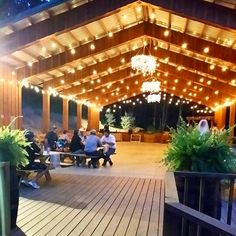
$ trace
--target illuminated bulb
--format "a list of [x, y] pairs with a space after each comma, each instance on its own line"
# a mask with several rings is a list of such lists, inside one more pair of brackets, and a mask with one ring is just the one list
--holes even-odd
[[97, 71], [95, 70], [93, 70], [93, 75], [96, 75], [97, 73]]
[[158, 46], [156, 46], [155, 45], [154, 50], [157, 50], [158, 48]]
[[197, 88], [196, 84], [194, 87], [195, 91]]
[[211, 85], [211, 80], [207, 81], [207, 84], [210, 85]]
[[100, 98], [96, 96], [95, 99], [98, 100]]
[[129, 90], [131, 88], [128, 86], [126, 86], [126, 89]]
[[29, 67], [32, 67], [32, 62], [29, 62], [27, 63]]
[[203, 51], [204, 53], [208, 53], [209, 51], [209, 47], [205, 47]]
[[123, 63], [125, 63], [125, 59], [123, 57], [121, 60], [121, 63], [125, 64]]
[[200, 80], [200, 82], [204, 82], [204, 78], [200, 78], [199, 82]]
[[92, 84], [94, 84], [94, 81], [92, 80], [89, 82]]
[[143, 11], [142, 10], [142, 8], [143, 7], [140, 6], [136, 7], [136, 11], [139, 12]]
[[189, 86], [192, 84], [190, 80], [187, 84]]
[[203, 88], [199, 88], [199, 91], [202, 92], [203, 90]]
[[225, 65], [224, 68], [223, 66], [221, 70], [224, 72], [228, 69]]
[[127, 19], [127, 15], [123, 14], [122, 17], [125, 21]]
[[97, 79], [97, 83], [100, 83], [102, 81], [99, 79]]
[[106, 90], [104, 89], [102, 89], [102, 91], [104, 94]]
[[166, 78], [168, 76], [168, 72], [165, 72], [164, 75]]
[[71, 49], [71, 51], [70, 51], [73, 56], [76, 52], [76, 50], [75, 49]]
[[184, 43], [180, 46], [184, 49], [188, 48], [187, 47], [187, 43]]
[[136, 93], [133, 93], [133, 96], [136, 96]]
[[56, 43], [52, 43], [51, 45], [53, 49], [54, 47], [54, 50], [57, 46], [57, 44]]
[[167, 81], [166, 80], [162, 83], [167, 84]]
[[80, 70], [84, 69], [83, 68], [81, 65], [77, 68]]
[[45, 52], [46, 52], [46, 47], [42, 47], [42, 51]]
[[125, 82], [122, 80], [119, 82], [122, 84]]
[[135, 81], [136, 86], [139, 82], [137, 81]]
[[86, 89], [82, 89], [82, 92], [85, 93], [86, 91]]
[[175, 90], [177, 88], [174, 86], [173, 85], [172, 90]]
[[217, 90], [214, 92], [217, 96], [219, 93], [219, 91]]
[[66, 82], [62, 79], [61, 81], [60, 79], [60, 83], [63, 84]]
[[109, 74], [110, 73], [112, 73], [112, 68], [110, 66], [108, 69]]
[[90, 47], [91, 50], [94, 50], [95, 49], [95, 45], [93, 44], [91, 44]]
[[211, 64], [213, 65], [210, 65], [210, 70], [214, 70], [215, 69], [215, 65]]
[[167, 37], [168, 37], [170, 33], [169, 30], [165, 30], [164, 32], [164, 36]]
[[178, 71], [181, 71], [182, 69], [181, 65], [180, 67], [179, 65], [177, 68]]
[[73, 75], [75, 73], [75, 69], [72, 69], [71, 72]]
[[209, 97], [207, 96], [206, 95], [205, 100], [209, 100]]
[[181, 91], [186, 92], [188, 90], [185, 88]]
[[155, 19], [155, 17], [156, 17], [154, 13], [153, 12], [150, 16], [151, 19]]
[[12, 76], [15, 76], [17, 74], [15, 73], [17, 72], [13, 71], [11, 72]]
[[166, 57], [165, 59], [165, 63], [168, 63], [169, 61], [169, 57]]
[[178, 83], [178, 79], [175, 79], [174, 82], [177, 83]]
[[109, 37], [113, 37], [113, 33], [111, 32], [109, 32], [108, 35]]

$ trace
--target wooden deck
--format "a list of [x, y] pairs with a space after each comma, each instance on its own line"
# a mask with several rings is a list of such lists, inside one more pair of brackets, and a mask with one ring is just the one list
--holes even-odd
[[86, 236], [91, 235], [105, 235], [109, 236], [114, 235], [127, 236], [138, 235], [143, 236], [148, 235], [153, 236], [162, 234], [164, 191], [164, 185], [163, 180], [156, 179], [108, 176], [71, 175], [54, 173], [52, 182], [47, 185], [43, 185], [40, 190], [35, 190], [25, 187], [21, 187], [21, 193], [18, 217], [18, 225], [26, 235], [39, 235], [37, 236], [49, 235], [53, 236], [58, 235], [82, 235]]

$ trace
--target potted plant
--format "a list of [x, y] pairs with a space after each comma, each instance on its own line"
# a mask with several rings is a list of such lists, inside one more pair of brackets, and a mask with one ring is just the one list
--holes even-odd
[[18, 178], [16, 172], [16, 167], [18, 166], [22, 166], [27, 165], [28, 161], [26, 157], [28, 153], [24, 150], [30, 143], [25, 140], [24, 131], [18, 130], [19, 129], [12, 130], [9, 124], [9, 126], [0, 128], [0, 162], [9, 162], [10, 166], [10, 202], [11, 210], [10, 208], [11, 216], [11, 229], [15, 228], [16, 226], [16, 222], [18, 209], [19, 199], [19, 187]]
[[[175, 131], [175, 129], [170, 129], [170, 133], [171, 139], [163, 161], [170, 171], [206, 172], [217, 173], [232, 173], [236, 171], [236, 160], [231, 148], [229, 140], [230, 140], [230, 130], [217, 131], [213, 133], [206, 129], [206, 132], [202, 132], [197, 125], [189, 126], [184, 122], [182, 121]], [[216, 179], [206, 180], [203, 195], [204, 199], [202, 212], [211, 216], [220, 219], [220, 213], [221, 204], [220, 195], [220, 180]], [[197, 210], [198, 210], [200, 189], [199, 184], [200, 183], [199, 178], [190, 178], [189, 180], [188, 197], [189, 201], [187, 205]], [[177, 189], [180, 202], [183, 203], [184, 193], [183, 195], [184, 187], [183, 178], [175, 177]]]

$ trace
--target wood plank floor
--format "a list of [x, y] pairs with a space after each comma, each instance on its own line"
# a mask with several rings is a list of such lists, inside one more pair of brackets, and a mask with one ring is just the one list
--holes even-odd
[[103, 235], [111, 236], [112, 235], [121, 236], [125, 235], [130, 236], [135, 235], [146, 236], [162, 235], [164, 191], [164, 184], [163, 180], [156, 179], [109, 176], [104, 176], [74, 175], [53, 173], [53, 182], [42, 186], [40, 190], [35, 190], [25, 187], [21, 188], [19, 209], [17, 226], [28, 236], [35, 235], [41, 236], [46, 235], [50, 236], [61, 235], [81, 235], [88, 236], [92, 235], [96, 236]]

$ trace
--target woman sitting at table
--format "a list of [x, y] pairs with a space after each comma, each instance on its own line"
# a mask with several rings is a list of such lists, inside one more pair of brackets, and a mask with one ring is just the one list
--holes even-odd
[[26, 147], [26, 151], [28, 154], [27, 159], [28, 157], [29, 164], [24, 167], [23, 167], [20, 169], [27, 170], [33, 170], [37, 171], [37, 175], [30, 181], [28, 181], [25, 179], [22, 180], [22, 184], [23, 183], [32, 187], [35, 189], [39, 189], [40, 187], [37, 182], [44, 174], [46, 178], [47, 181], [51, 180], [51, 177], [49, 171], [49, 167], [44, 164], [36, 162], [35, 163], [35, 159], [39, 157], [40, 154], [42, 154], [42, 152], [38, 145], [36, 143], [34, 139], [34, 134], [32, 131], [28, 130], [26, 130], [25, 133], [25, 137], [28, 142], [31, 142], [30, 146], [28, 146]]
[[[70, 150], [72, 153], [79, 154], [83, 154], [84, 152], [84, 144], [82, 142], [81, 138], [79, 136], [77, 128], [75, 131], [74, 129], [74, 134], [70, 143]], [[76, 163], [78, 167], [82, 161], [79, 157], [76, 157]]]

